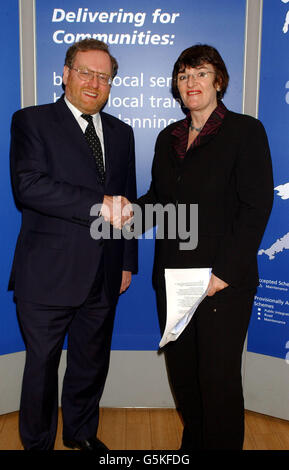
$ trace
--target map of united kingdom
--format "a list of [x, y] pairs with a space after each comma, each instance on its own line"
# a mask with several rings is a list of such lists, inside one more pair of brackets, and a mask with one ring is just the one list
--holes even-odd
[[[269, 258], [271, 260], [275, 259], [276, 255], [284, 250], [289, 249], [289, 232], [282, 237], [276, 240], [272, 245], [272, 246], [266, 249], [261, 249], [258, 253], [259, 255], [266, 254]], [[281, 185], [280, 185], [275, 188], [274, 189], [279, 192], [277, 192], [277, 196], [282, 197], [280, 198], [284, 200], [289, 199], [289, 181], [288, 183]]]
[[[283, 28], [283, 32], [285, 35], [288, 31], [289, 23], [289, 10], [286, 15], [284, 24]], [[282, 0], [283, 3], [288, 3], [289, 1], [289, 0]]]

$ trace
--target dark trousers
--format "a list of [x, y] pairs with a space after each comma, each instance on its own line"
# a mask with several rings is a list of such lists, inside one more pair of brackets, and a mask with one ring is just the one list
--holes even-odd
[[19, 420], [20, 432], [24, 448], [28, 450], [32, 449], [45, 450], [53, 449], [57, 429], [58, 409], [58, 368], [66, 332], [68, 333], [67, 364], [62, 393], [63, 438], [69, 440], [85, 440], [96, 436], [99, 417], [99, 403], [104, 387], [109, 365], [110, 349], [115, 309], [115, 305], [110, 305], [104, 287], [104, 275], [101, 271], [95, 280], [89, 296], [83, 304], [77, 308], [51, 307], [25, 302], [18, 299], [17, 303], [19, 320], [26, 347], [26, 360], [23, 378]]
[[[244, 432], [244, 406], [241, 375], [241, 367], [242, 353], [255, 293], [255, 289], [236, 289], [229, 287], [211, 297], [206, 297], [198, 308], [189, 324], [176, 341], [167, 344], [164, 349], [169, 378], [178, 409], [181, 413], [184, 423], [182, 450], [211, 450], [216, 449], [241, 450], [243, 446]], [[164, 286], [159, 286], [156, 292], [159, 318], [161, 331], [164, 330], [166, 318], [166, 295]]]

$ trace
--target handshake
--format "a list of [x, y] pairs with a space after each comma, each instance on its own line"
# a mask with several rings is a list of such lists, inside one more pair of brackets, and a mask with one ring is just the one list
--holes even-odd
[[105, 195], [103, 201], [101, 208], [100, 214], [106, 222], [110, 222], [114, 228], [120, 229], [133, 218], [133, 209], [131, 204], [126, 197], [122, 196], [111, 196]]

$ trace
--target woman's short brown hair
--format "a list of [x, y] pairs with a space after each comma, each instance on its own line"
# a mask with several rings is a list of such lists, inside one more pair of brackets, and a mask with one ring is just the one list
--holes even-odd
[[229, 75], [225, 64], [220, 54], [214, 47], [203, 44], [197, 44], [186, 49], [181, 53], [174, 66], [172, 76], [172, 91], [173, 95], [176, 99], [180, 99], [180, 96], [177, 84], [177, 79], [178, 73], [183, 71], [187, 67], [197, 67], [203, 64], [211, 64], [214, 68], [216, 73], [215, 84], [218, 83], [221, 91], [217, 91], [217, 99], [222, 99], [226, 91], [229, 80]]
[[109, 56], [111, 61], [112, 69], [112, 79], [116, 76], [118, 68], [118, 64], [115, 58], [110, 54], [108, 45], [102, 41], [91, 38], [88, 38], [75, 43], [67, 50], [65, 60], [65, 65], [70, 68], [72, 67], [77, 52], [84, 52], [92, 50], [98, 50], [106, 52]]

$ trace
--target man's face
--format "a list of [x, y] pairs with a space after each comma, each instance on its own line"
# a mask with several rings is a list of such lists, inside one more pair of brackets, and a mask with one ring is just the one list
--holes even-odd
[[112, 69], [110, 57], [106, 52], [97, 50], [89, 50], [91, 51], [79, 52], [78, 51], [75, 57], [72, 70], [64, 65], [63, 76], [63, 82], [65, 86], [65, 95], [71, 103], [83, 113], [88, 114], [94, 114], [100, 111], [106, 102], [110, 92], [110, 85], [101, 83], [99, 79], [95, 74], [93, 79], [86, 81], [82, 80], [75, 69], [87, 70], [105, 74], [111, 76]]

